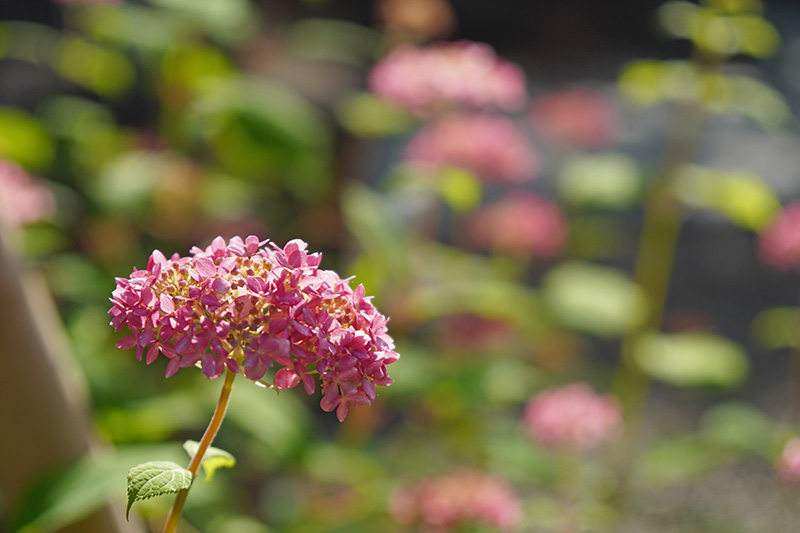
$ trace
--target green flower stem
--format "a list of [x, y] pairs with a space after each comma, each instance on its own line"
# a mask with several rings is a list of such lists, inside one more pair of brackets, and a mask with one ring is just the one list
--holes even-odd
[[[626, 425], [621, 445], [616, 448], [619, 478], [619, 484], [616, 496], [620, 505], [625, 500], [630, 476], [639, 445], [641, 429], [650, 385], [649, 379], [638, 366], [635, 360], [635, 347], [645, 333], [661, 330], [682, 219], [682, 207], [671, 191], [672, 182], [685, 163], [695, 159], [707, 118], [704, 108], [696, 102], [688, 101], [679, 104], [672, 118], [660, 163], [650, 190], [645, 200], [643, 224], [634, 272], [634, 279], [644, 292], [649, 306], [648, 315], [641, 325], [630, 330], [622, 339], [621, 360], [614, 382], [615, 392], [623, 408]], [[695, 64], [696, 69], [709, 68]]]
[[[192, 458], [187, 469], [191, 472], [193, 477], [196, 476], [205, 453], [213, 441], [218, 432], [226, 412], [232, 388], [236, 373], [226, 370], [225, 374], [225, 378], [218, 403], [208, 426], [199, 443], [198, 449]], [[175, 533], [185, 504], [189, 489], [187, 488], [178, 493], [173, 504], [164, 527], [163, 533]]]
[[558, 462], [559, 466], [558, 473], [559, 477], [557, 490], [558, 496], [559, 517], [558, 522], [554, 525], [556, 533], [579, 533], [581, 529], [581, 501], [583, 466], [586, 456], [581, 456], [578, 451], [567, 448], [559, 450]]

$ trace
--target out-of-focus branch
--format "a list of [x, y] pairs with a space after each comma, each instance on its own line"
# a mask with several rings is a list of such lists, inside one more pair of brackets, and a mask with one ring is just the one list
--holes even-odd
[[[0, 437], [0, 486], [6, 511], [14, 515], [32, 481], [60, 467], [67, 466], [88, 455], [99, 446], [91, 436], [85, 385], [67, 363], [69, 354], [68, 343], [50, 295], [41, 279], [23, 271], [0, 231], [0, 360], [2, 367], [0, 374], [0, 419], [2, 426]], [[124, 523], [122, 506], [109, 503], [90, 516], [62, 530], [66, 533], [134, 533], [142, 530], [137, 523]]]

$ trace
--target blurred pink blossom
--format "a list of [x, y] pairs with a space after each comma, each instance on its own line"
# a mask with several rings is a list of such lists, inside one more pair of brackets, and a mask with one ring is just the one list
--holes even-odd
[[375, 309], [361, 284], [354, 290], [334, 272], [318, 268], [322, 256], [308, 253], [304, 241], [293, 240], [281, 248], [251, 236], [244, 240], [236, 236], [227, 243], [219, 236], [205, 250], [195, 247], [188, 258], [175, 255], [168, 259], [156, 249], [150, 257], [146, 270], [134, 270], [130, 278], [117, 278], [110, 311], [115, 332], [127, 327], [131, 334], [120, 339], [116, 346], [123, 349], [136, 348], [137, 357], [151, 364], [161, 353], [169, 360], [165, 373], [169, 377], [179, 369], [199, 365], [207, 378], [216, 379], [226, 371], [239, 372], [258, 382], [275, 363], [279, 366], [272, 379], [275, 388], [286, 389], [302, 384], [309, 395], [315, 391], [315, 375], [319, 375], [322, 391], [321, 408], [326, 411], [336, 410], [340, 421], [348, 415], [349, 405], [373, 404], [376, 396], [375, 386], [392, 384], [385, 367], [399, 358], [386, 327], [387, 319]]
[[530, 192], [513, 193], [494, 203], [483, 207], [474, 213], [469, 222], [469, 231], [472, 238], [479, 245], [487, 249], [506, 252], [525, 257], [532, 256], [547, 258], [557, 255], [564, 247], [568, 234], [568, 224], [560, 209], [548, 199]]
[[516, 65], [498, 58], [492, 48], [486, 44], [464, 41], [453, 43], [438, 43], [423, 47], [404, 45], [398, 46], [374, 67], [369, 76], [370, 89], [381, 97], [404, 107], [421, 116], [428, 115], [441, 108], [464, 107], [471, 109], [495, 108], [510, 111], [523, 107], [527, 97], [524, 72]]
[[431, 123], [414, 136], [408, 144], [404, 156], [406, 160], [435, 170], [451, 166], [459, 167], [472, 172], [486, 180], [503, 183], [520, 183], [534, 179], [539, 169], [538, 155], [529, 141], [509, 118], [497, 115], [480, 114], [476, 115], [455, 115]]
[[441, 533], [459, 531], [462, 526], [483, 524], [497, 531], [511, 531], [516, 529], [522, 520], [522, 510], [519, 500], [508, 483], [501, 479], [483, 472], [461, 469], [453, 472], [425, 480], [414, 487], [396, 490], [390, 502], [390, 512], [397, 523], [405, 525], [418, 525], [417, 531], [423, 531]]
[[777, 268], [787, 270], [800, 267], [800, 202], [795, 202], [786, 206], [773, 220], [768, 226], [761, 231], [759, 243], [759, 252], [764, 261]]
[[613, 397], [597, 395], [589, 386], [583, 383], [576, 383], [545, 391], [533, 397], [526, 406], [523, 415], [523, 426], [532, 440], [545, 447], [587, 450], [610, 438], [621, 427], [621, 413], [617, 402]]
[[36, 221], [52, 213], [55, 207], [55, 201], [52, 194], [48, 188], [37, 181], [26, 172], [16, 165], [7, 161], [0, 160], [0, 221], [12, 227], [19, 227]]
[[800, 482], [800, 437], [796, 437], [788, 441], [785, 445], [776, 465], [776, 474], [781, 481], [794, 484]]
[[592, 89], [581, 88], [557, 91], [536, 99], [530, 109], [529, 117], [534, 127], [551, 140], [584, 149], [601, 148], [610, 145], [619, 127], [619, 119], [615, 107], [605, 95]]

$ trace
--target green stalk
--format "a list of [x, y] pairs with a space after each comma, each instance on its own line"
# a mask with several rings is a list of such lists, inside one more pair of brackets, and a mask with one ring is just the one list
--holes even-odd
[[[621, 361], [614, 380], [614, 390], [623, 408], [626, 425], [622, 443], [617, 449], [618, 454], [619, 482], [617, 497], [624, 501], [631, 472], [639, 445], [641, 429], [651, 381], [639, 368], [635, 360], [636, 345], [646, 333], [661, 331], [682, 219], [682, 207], [674, 196], [671, 189], [672, 182], [684, 164], [695, 159], [707, 118], [702, 106], [695, 102], [689, 101], [680, 104], [673, 115], [658, 170], [644, 203], [644, 219], [634, 271], [634, 280], [643, 291], [649, 306], [648, 315], [642, 324], [632, 329], [623, 337], [621, 347]], [[705, 68], [696, 63], [696, 69]]]
[[[233, 383], [237, 373], [229, 371], [225, 371], [225, 378], [218, 402], [213, 415], [208, 426], [199, 443], [198, 449], [192, 458], [187, 468], [192, 473], [193, 479], [196, 475], [202, 462], [203, 456], [213, 441], [218, 432], [225, 415], [229, 401]], [[162, 533], [175, 533], [189, 492], [189, 487], [178, 493], [169, 514]]]

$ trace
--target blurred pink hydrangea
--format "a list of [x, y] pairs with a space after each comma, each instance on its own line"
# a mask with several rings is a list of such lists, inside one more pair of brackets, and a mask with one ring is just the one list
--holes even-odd
[[478, 471], [463, 469], [425, 480], [413, 487], [396, 490], [390, 502], [390, 512], [397, 523], [404, 525], [418, 525], [417, 531], [442, 533], [456, 531], [467, 525], [485, 525], [497, 531], [511, 531], [517, 529], [522, 520], [522, 511], [520, 503], [511, 486], [500, 478]]
[[773, 220], [768, 226], [761, 231], [759, 242], [759, 252], [764, 261], [777, 268], [784, 270], [788, 270], [800, 267], [800, 202], [795, 202], [786, 206]]
[[568, 224], [560, 209], [548, 199], [530, 192], [517, 192], [498, 201], [483, 207], [474, 213], [469, 222], [469, 231], [472, 239], [479, 245], [487, 249], [506, 252], [525, 257], [532, 256], [546, 258], [555, 256], [564, 248], [568, 235]]
[[406, 148], [404, 158], [414, 164], [436, 170], [450, 166], [456, 166], [472, 172], [486, 180], [504, 183], [520, 183], [534, 179], [539, 169], [538, 155], [529, 141], [509, 118], [497, 115], [480, 114], [476, 115], [455, 115], [431, 123], [413, 137]]
[[619, 405], [613, 397], [597, 395], [589, 386], [583, 383], [576, 383], [545, 391], [534, 396], [525, 407], [523, 415], [523, 427], [534, 442], [549, 448], [562, 448], [580, 450], [589, 450], [614, 435], [621, 427], [621, 415]]
[[48, 188], [37, 181], [26, 172], [14, 164], [4, 160], [0, 160], [0, 221], [12, 227], [17, 227], [34, 222], [52, 213], [55, 207], [55, 201], [52, 194]]
[[336, 409], [338, 418], [344, 421], [350, 405], [372, 404], [376, 396], [375, 385], [391, 385], [385, 366], [399, 359], [386, 326], [387, 318], [378, 312], [360, 284], [355, 290], [335, 272], [318, 269], [322, 256], [308, 253], [304, 241], [292, 240], [283, 249], [250, 235], [244, 240], [236, 236], [227, 243], [219, 236], [205, 250], [194, 247], [189, 257], [174, 255], [168, 259], [157, 250], [152, 253], [146, 270], [134, 270], [130, 278], [117, 278], [110, 313], [115, 331], [127, 328], [131, 334], [120, 339], [116, 346], [123, 349], [136, 348], [138, 358], [150, 364], [162, 353], [167, 359], [166, 376], [171, 377], [178, 369], [199, 364], [207, 379], [216, 379], [227, 370], [241, 373], [251, 380], [260, 381], [274, 363], [281, 367], [274, 373], [273, 384], [278, 389], [293, 388], [302, 382], [308, 395], [315, 391], [314, 373], [319, 375], [323, 395], [320, 405], [325, 412]]
[[493, 108], [510, 111], [522, 108], [527, 98], [524, 73], [517, 65], [498, 58], [490, 46], [480, 43], [462, 41], [453, 43], [438, 43], [423, 47], [404, 45], [396, 47], [372, 69], [369, 78], [369, 85], [372, 91], [385, 100], [395, 103], [421, 116], [426, 116], [441, 108], [464, 107], [471, 109]]
[[776, 473], [779, 480], [792, 484], [800, 482], [800, 438], [793, 438], [786, 443], [778, 460], [776, 466]]
[[601, 148], [610, 145], [619, 127], [619, 120], [616, 109], [608, 98], [600, 92], [585, 88], [556, 91], [537, 99], [530, 108], [529, 117], [534, 127], [551, 140], [584, 149]]

